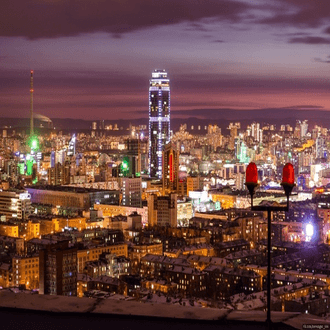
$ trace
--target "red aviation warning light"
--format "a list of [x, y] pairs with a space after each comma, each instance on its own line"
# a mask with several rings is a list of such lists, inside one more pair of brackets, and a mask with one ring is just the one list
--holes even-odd
[[255, 163], [251, 162], [248, 166], [246, 170], [246, 180], [245, 184], [247, 187], [252, 198], [258, 185], [258, 176], [257, 167]]
[[288, 163], [284, 166], [283, 171], [282, 180], [282, 184], [294, 184], [294, 169], [292, 164], [290, 163]]
[[246, 170], [246, 183], [252, 183], [257, 184], [258, 182], [258, 176], [257, 167], [255, 163], [251, 162], [248, 166]]
[[284, 167], [283, 169], [282, 180], [281, 184], [284, 190], [287, 197], [289, 197], [291, 193], [294, 186], [295, 186], [294, 181], [294, 169], [292, 164], [291, 163], [287, 163]]

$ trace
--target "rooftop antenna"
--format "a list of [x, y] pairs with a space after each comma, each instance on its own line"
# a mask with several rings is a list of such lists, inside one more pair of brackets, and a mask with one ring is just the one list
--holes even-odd
[[31, 70], [30, 83], [30, 135], [31, 137], [34, 133], [33, 115], [33, 91], [34, 93], [33, 84], [33, 75], [34, 71], [32, 70]]

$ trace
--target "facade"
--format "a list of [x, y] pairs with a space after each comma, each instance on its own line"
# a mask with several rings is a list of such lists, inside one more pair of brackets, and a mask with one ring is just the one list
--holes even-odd
[[11, 263], [7, 262], [5, 263], [1, 263], [0, 266], [0, 286], [4, 288], [6, 288], [12, 286], [13, 282], [13, 274], [12, 267]]
[[40, 235], [40, 223], [36, 222], [28, 221], [24, 221], [12, 219], [10, 219], [10, 221], [0, 223], [0, 235], [4, 235], [5, 236], [18, 238], [19, 237], [25, 240], [29, 240], [33, 238], [41, 236]]
[[268, 227], [267, 221], [263, 218], [262, 217], [246, 216], [242, 216], [244, 217], [239, 217], [235, 220], [239, 225], [240, 230], [241, 234], [241, 238], [250, 242], [252, 242], [252, 244], [259, 242], [265, 239], [267, 239]]
[[63, 241], [55, 244], [50, 244], [44, 249], [40, 250], [39, 255], [39, 294], [62, 295], [68, 295], [77, 296], [77, 248], [69, 248], [69, 241]]
[[4, 215], [9, 218], [24, 219], [25, 215], [29, 214], [31, 210], [31, 196], [27, 192], [23, 191], [0, 191], [0, 215]]
[[148, 222], [148, 207], [144, 206], [145, 207], [133, 207], [118, 205], [107, 205], [95, 204], [94, 207], [97, 210], [102, 211], [102, 216], [105, 217], [114, 217], [119, 215], [130, 216], [131, 214], [136, 212], [137, 214], [141, 215], [142, 223], [145, 226]]
[[198, 176], [194, 177], [190, 176], [188, 176], [186, 180], [187, 184], [187, 188], [186, 195], [189, 196], [189, 192], [192, 191], [197, 191], [201, 189], [200, 181], [200, 177]]
[[70, 165], [67, 163], [63, 165], [61, 163], [57, 163], [54, 167], [50, 167], [48, 170], [48, 181], [50, 185], [61, 185], [70, 184]]
[[129, 258], [131, 261], [132, 270], [138, 270], [142, 258], [149, 254], [162, 256], [163, 254], [163, 244], [161, 243], [152, 243], [148, 244], [138, 244], [131, 246], [129, 253]]
[[169, 283], [175, 283], [177, 287], [176, 288], [178, 293], [183, 293], [190, 297], [200, 297], [206, 295], [207, 278], [207, 274], [204, 272], [191, 267], [175, 266], [171, 269], [166, 270], [166, 274]]
[[122, 198], [122, 205], [132, 207], [136, 207], [141, 208], [142, 206], [142, 198], [141, 200], [142, 192], [142, 188], [141, 177], [124, 177], [119, 180], [121, 180]]
[[14, 286], [18, 286], [23, 285], [28, 289], [39, 289], [39, 255], [32, 255], [30, 256], [14, 256], [12, 260], [13, 278], [13, 282]]
[[162, 178], [162, 155], [164, 147], [170, 140], [170, 91], [169, 80], [165, 71], [166, 70], [155, 70], [152, 74], [152, 78], [149, 85], [149, 176], [152, 177]]
[[178, 200], [177, 205], [177, 222], [178, 226], [183, 227], [188, 227], [189, 225], [189, 221], [194, 215], [193, 205], [191, 200], [187, 200], [183, 199], [185, 200]]
[[14, 237], [18, 238], [19, 236], [19, 225], [17, 224], [13, 224], [5, 222], [0, 224], [0, 235], [10, 237]]
[[122, 256], [117, 256], [114, 254], [109, 253], [105, 253], [101, 255], [99, 260], [87, 262], [85, 267], [84, 272], [93, 279], [100, 276], [118, 277], [122, 275], [129, 275], [130, 271], [130, 260]]
[[247, 294], [254, 293], [261, 291], [262, 287], [261, 276], [253, 271], [251, 270], [244, 270], [236, 268], [231, 268], [211, 265], [204, 269], [204, 272], [208, 274], [208, 281], [207, 285], [208, 291], [208, 295], [216, 299], [224, 300], [237, 293], [243, 293]]
[[171, 194], [168, 196], [162, 196], [150, 195], [148, 199], [148, 213], [149, 211], [148, 220], [148, 225], [153, 226], [164, 226], [177, 227], [177, 194]]
[[82, 188], [66, 186], [35, 186], [26, 188], [31, 196], [32, 203], [49, 204], [54, 206], [67, 207], [72, 207], [84, 209], [88, 210], [90, 208], [95, 204], [118, 205], [119, 203], [119, 191], [113, 190], [103, 190]]
[[132, 175], [136, 176], [140, 175], [141, 171], [141, 147], [140, 138], [129, 138], [125, 140], [126, 149], [127, 151], [127, 155], [131, 157], [130, 158], [132, 161], [131, 165], [132, 169], [132, 171], [131, 169]]
[[82, 273], [88, 261], [95, 261], [99, 260], [101, 254], [106, 253], [112, 254], [116, 254], [117, 256], [121, 256], [128, 257], [128, 248], [127, 244], [123, 243], [115, 243], [113, 244], [104, 246], [96, 247], [85, 248], [80, 250], [81, 249], [78, 250], [77, 255], [77, 259], [78, 273]]

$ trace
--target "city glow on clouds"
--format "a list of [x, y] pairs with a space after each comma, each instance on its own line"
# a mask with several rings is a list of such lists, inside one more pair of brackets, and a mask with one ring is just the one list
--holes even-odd
[[218, 0], [201, 1], [193, 0], [165, 0], [160, 2], [151, 0], [104, 1], [92, 0], [73, 1], [19, 0], [14, 1], [6, 0], [0, 3], [0, 109], [3, 116], [27, 117], [29, 106], [29, 71], [35, 69], [35, 111], [49, 117], [100, 119], [148, 117], [148, 82], [154, 68], [166, 69], [171, 80], [171, 108], [173, 117], [178, 110], [230, 108], [235, 109], [255, 109], [312, 105], [330, 111], [327, 94], [330, 59], [330, 34], [330, 1], [290, 0], [260, 1]]

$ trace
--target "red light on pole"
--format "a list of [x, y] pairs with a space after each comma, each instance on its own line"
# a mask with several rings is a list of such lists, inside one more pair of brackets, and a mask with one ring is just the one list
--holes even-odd
[[288, 163], [284, 166], [283, 171], [282, 180], [282, 184], [290, 184], [290, 185], [294, 184], [294, 169], [292, 164], [290, 163]]
[[288, 163], [284, 166], [283, 171], [282, 180], [281, 184], [283, 188], [288, 199], [291, 194], [293, 187], [295, 186], [294, 181], [294, 169], [292, 164], [290, 163]]
[[255, 163], [251, 162], [248, 166], [246, 170], [246, 180], [245, 184], [247, 187], [251, 196], [251, 206], [253, 202], [252, 198], [258, 185], [258, 176], [257, 167]]
[[251, 162], [248, 166], [246, 170], [246, 183], [250, 183], [257, 184], [258, 182], [258, 176], [257, 167], [255, 163]]

